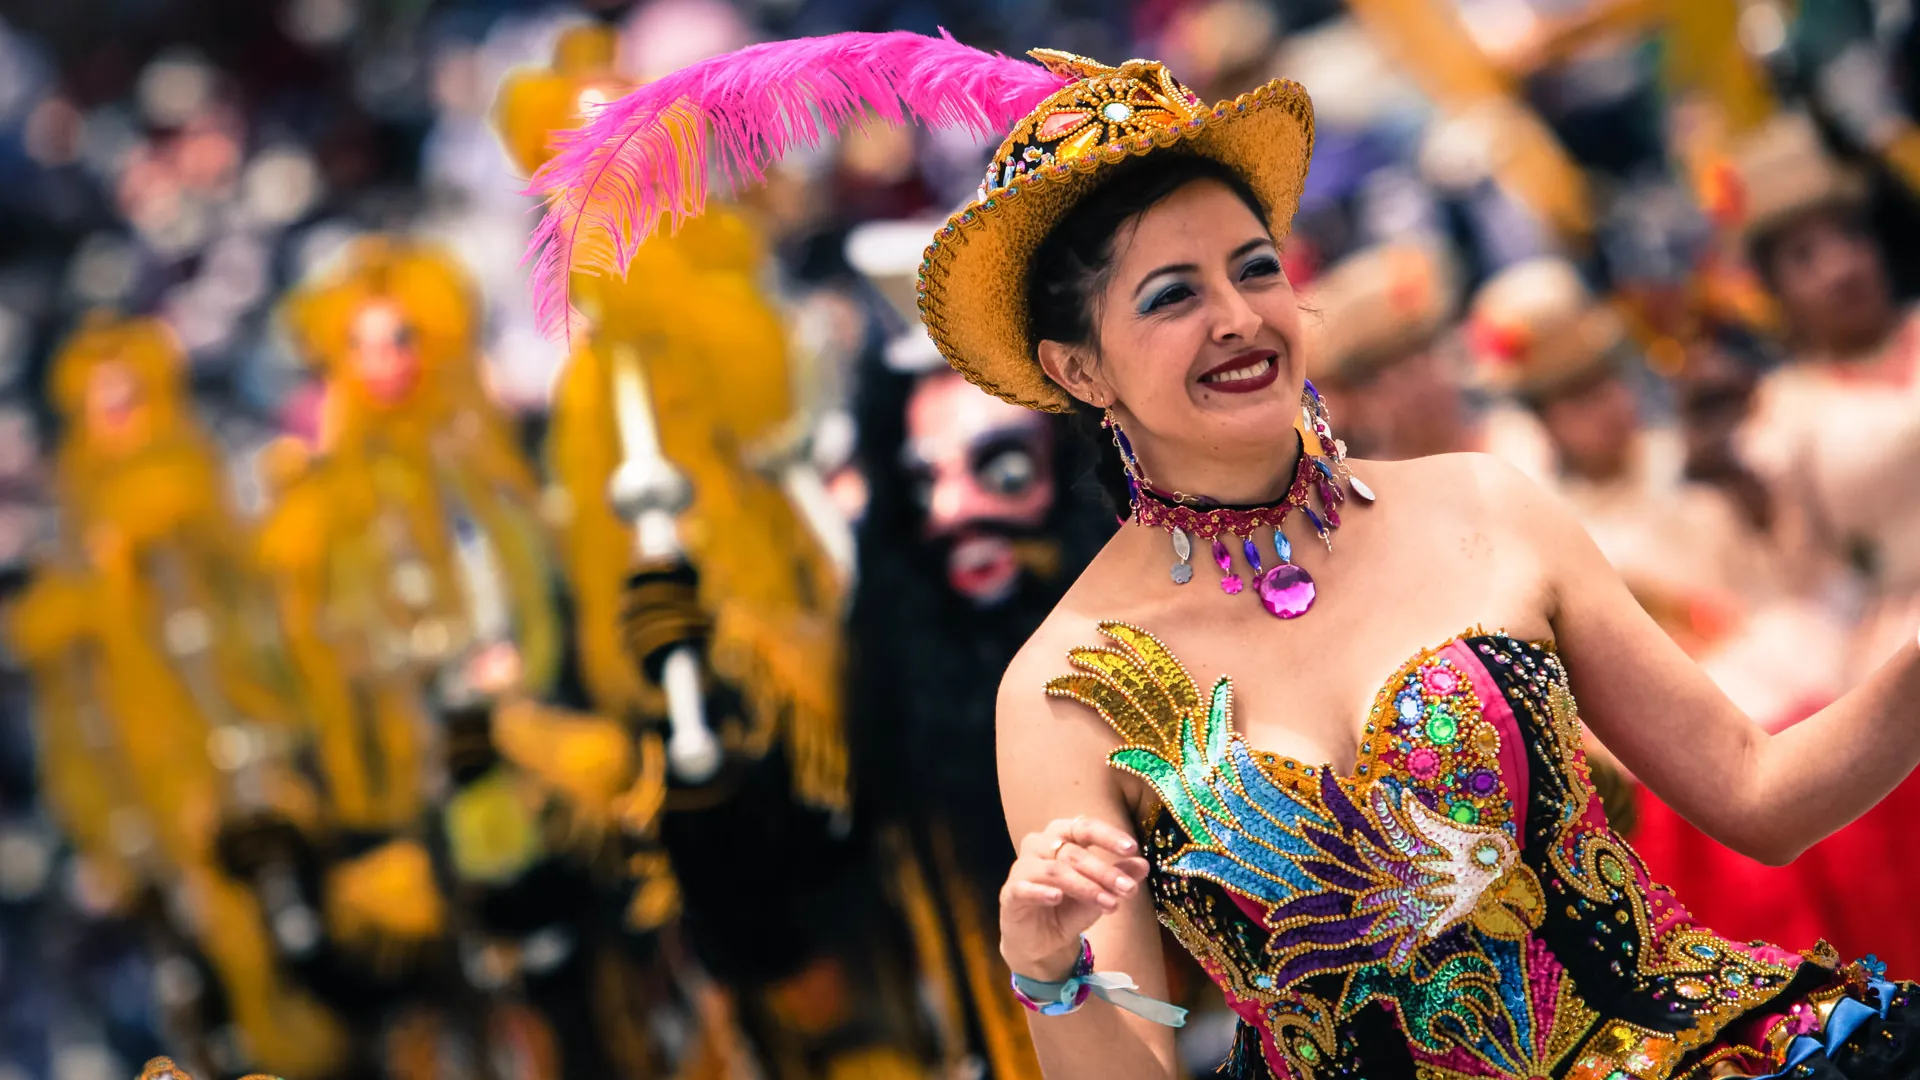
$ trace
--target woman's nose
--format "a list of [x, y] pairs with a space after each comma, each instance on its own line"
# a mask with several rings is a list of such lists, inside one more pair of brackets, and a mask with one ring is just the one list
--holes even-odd
[[1214, 340], [1220, 341], [1245, 340], [1252, 338], [1258, 331], [1263, 321], [1237, 289], [1229, 288], [1215, 294], [1221, 297], [1215, 306]]

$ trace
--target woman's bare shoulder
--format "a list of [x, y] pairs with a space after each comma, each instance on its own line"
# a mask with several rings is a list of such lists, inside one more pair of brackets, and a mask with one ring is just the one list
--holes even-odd
[[1016, 653], [1002, 676], [999, 691], [1000, 708], [1004, 712], [1011, 706], [1026, 711], [1045, 710], [1045, 686], [1050, 680], [1071, 671], [1068, 653], [1077, 647], [1098, 644], [1100, 622], [1091, 615], [1079, 612], [1064, 602], [1055, 607]]
[[1516, 537], [1555, 535], [1571, 521], [1570, 513], [1558, 496], [1504, 458], [1481, 452], [1458, 452], [1408, 460], [1352, 462], [1353, 471], [1376, 491], [1382, 501], [1398, 508], [1410, 509], [1425, 522], [1455, 520], [1477, 532], [1493, 532]]
[[1476, 503], [1499, 501], [1516, 494], [1540, 492], [1538, 484], [1505, 459], [1485, 452], [1457, 452], [1397, 461], [1353, 461], [1349, 463], [1357, 475], [1383, 497], [1390, 495], [1409, 500], [1438, 500], [1457, 505], [1464, 499]]

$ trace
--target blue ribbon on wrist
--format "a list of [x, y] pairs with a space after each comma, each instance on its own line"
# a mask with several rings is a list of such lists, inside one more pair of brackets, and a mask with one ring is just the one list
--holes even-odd
[[1030, 1009], [1049, 1016], [1066, 1015], [1078, 1010], [1090, 996], [1097, 997], [1114, 1006], [1161, 1025], [1178, 1028], [1184, 1026], [1188, 1010], [1140, 993], [1132, 977], [1122, 973], [1092, 971], [1092, 950], [1083, 937], [1081, 956], [1070, 978], [1056, 982], [1043, 982], [1016, 973], [1012, 975], [1012, 987]]

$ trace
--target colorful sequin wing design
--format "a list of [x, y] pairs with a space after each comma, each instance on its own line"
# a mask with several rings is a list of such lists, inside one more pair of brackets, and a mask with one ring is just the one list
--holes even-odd
[[1068, 655], [1077, 672], [1054, 679], [1046, 687], [1048, 695], [1076, 700], [1096, 710], [1125, 742], [1108, 757], [1111, 765], [1142, 777], [1152, 787], [1194, 844], [1209, 845], [1215, 836], [1208, 820], [1221, 821], [1228, 814], [1208, 776], [1224, 756], [1230, 730], [1231, 686], [1223, 677], [1204, 706], [1196, 683], [1162, 643], [1146, 632], [1120, 623], [1102, 623], [1099, 629], [1115, 646], [1077, 648]]
[[1460, 823], [1428, 807], [1393, 777], [1366, 784], [1339, 781], [1321, 769], [1318, 787], [1290, 791], [1267, 774], [1231, 727], [1231, 682], [1221, 677], [1203, 705], [1198, 686], [1162, 643], [1138, 628], [1108, 622], [1100, 628], [1119, 647], [1076, 649], [1069, 656], [1078, 672], [1052, 680], [1047, 693], [1083, 702], [1097, 710], [1126, 742], [1108, 761], [1150, 783], [1187, 841], [1161, 863], [1161, 871], [1211, 881], [1266, 908], [1264, 922], [1271, 930], [1269, 968], [1249, 981], [1261, 990], [1280, 991], [1321, 972], [1382, 963], [1397, 971], [1411, 967], [1420, 946], [1466, 920], [1500, 937], [1519, 937], [1529, 927], [1500, 903], [1503, 879], [1521, 871], [1513, 841], [1503, 830]]

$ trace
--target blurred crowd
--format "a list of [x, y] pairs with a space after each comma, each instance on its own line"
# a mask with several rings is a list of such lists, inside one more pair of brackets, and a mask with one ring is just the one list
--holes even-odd
[[[926, 239], [973, 190], [990, 146], [969, 136], [873, 125], [803, 154], [640, 253], [626, 281], [584, 277], [575, 292], [588, 329], [560, 344], [535, 328], [521, 256], [539, 207], [521, 191], [557, 131], [624, 87], [757, 40], [847, 30], [947, 30], [972, 46], [1158, 58], [1209, 100], [1285, 75], [1308, 86], [1319, 121], [1313, 167], [1284, 259], [1308, 311], [1307, 365], [1354, 457], [1497, 453], [1568, 501], [1653, 618], [1759, 723], [1779, 729], [1817, 710], [1910, 640], [1920, 613], [1920, 329], [1907, 300], [1920, 282], [1920, 24], [1908, 0], [610, 0], [89, 0], [0, 16], [0, 1080], [109, 1080], [164, 1052], [197, 1077], [674, 1077], [1038, 1079], [996, 944], [995, 893], [1013, 856], [1000, 820], [991, 734], [997, 673], [1116, 524], [1090, 476], [1087, 433], [986, 396], [947, 369], [918, 325], [912, 285]], [[1919, 861], [1913, 785], [1787, 869], [1732, 856], [1621, 776], [1610, 802], [1654, 870], [1723, 935], [1880, 953], [1900, 975], [1920, 972], [1920, 929], [1892, 902]], [[1195, 1012], [1181, 1054], [1197, 1075], [1224, 1055], [1233, 1025], [1196, 969], [1172, 982]]]

